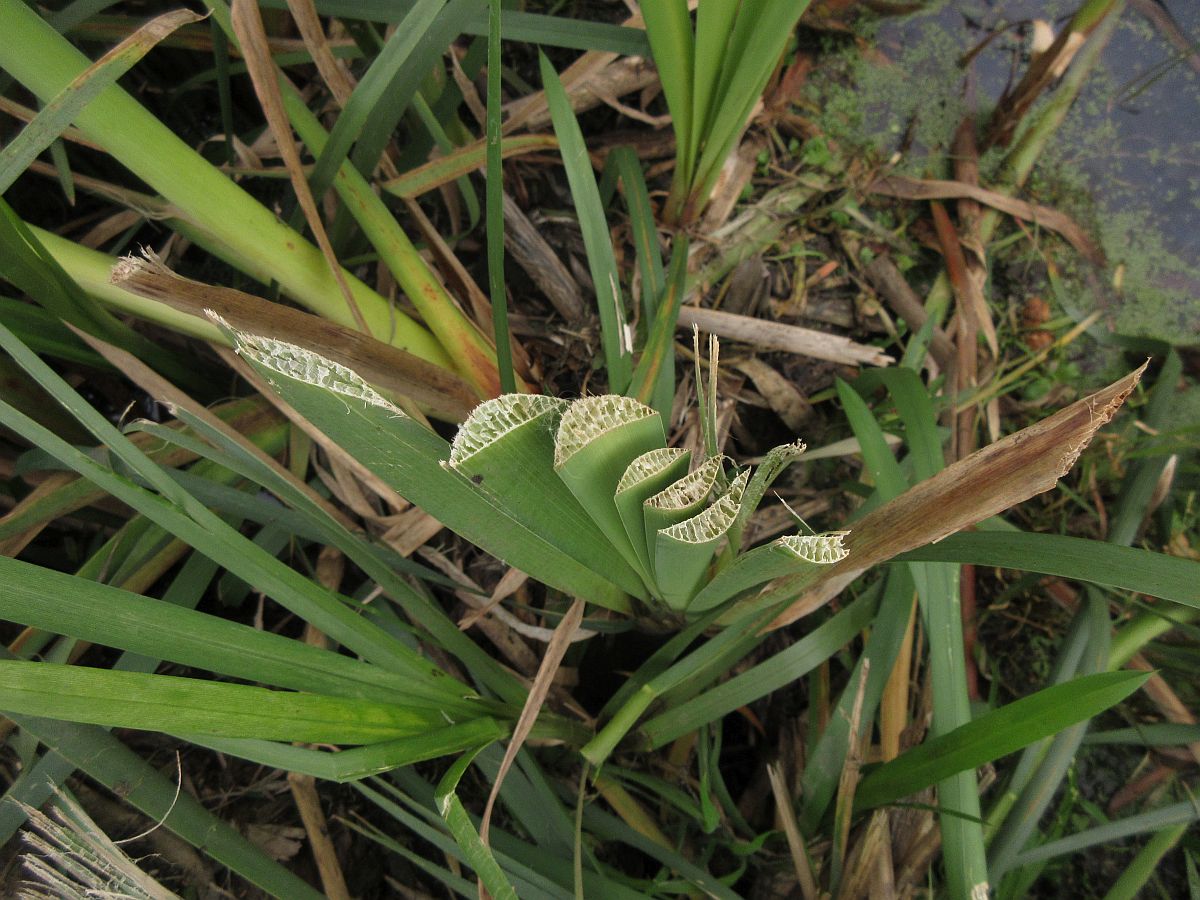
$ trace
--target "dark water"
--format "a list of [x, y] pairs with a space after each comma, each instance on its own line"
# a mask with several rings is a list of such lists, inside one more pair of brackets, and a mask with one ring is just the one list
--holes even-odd
[[[1114, 267], [1120, 267], [1120, 284], [1102, 297], [1080, 293], [1079, 304], [1106, 309], [1110, 326], [1117, 331], [1155, 336], [1186, 344], [1200, 343], [1200, 75], [1185, 54], [1133, 7], [1128, 5], [1084, 92], [1042, 158], [1029, 190], [1039, 200], [1049, 191], [1075, 192], [1074, 210], [1099, 236]], [[905, 165], [925, 175], [944, 160], [952, 128], [969, 109], [986, 112], [1028, 62], [1032, 19], [1046, 20], [1058, 31], [1078, 3], [1007, 0], [951, 2], [882, 25], [876, 42], [882, 57], [856, 73], [860, 100], [869, 110], [859, 127], [886, 151], [906, 137], [911, 145]], [[1196, 51], [1200, 53], [1200, 1], [1166, 0], [1161, 5]], [[966, 76], [957, 59], [993, 32], [1000, 33], [975, 58]]]

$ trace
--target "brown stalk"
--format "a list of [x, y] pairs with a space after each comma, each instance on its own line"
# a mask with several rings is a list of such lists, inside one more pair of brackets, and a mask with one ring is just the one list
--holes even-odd
[[803, 900], [818, 900], [820, 893], [808, 857], [808, 852], [797, 822], [788, 786], [777, 764], [768, 764], [767, 772], [779, 819], [782, 823]]
[[112, 282], [138, 295], [161, 301], [179, 310], [204, 319], [207, 309], [217, 313], [234, 328], [313, 349], [332, 360], [350, 368], [378, 386], [408, 397], [440, 418], [460, 422], [478, 402], [473, 391], [460, 377], [370, 336], [322, 318], [232, 289], [209, 285], [181, 277], [155, 258], [139, 259], [127, 256], [113, 269]]
[[1092, 0], [1083, 4], [1067, 26], [1062, 29], [1050, 47], [1033, 60], [1020, 82], [1003, 96], [994, 109], [984, 142], [985, 150], [997, 145], [1007, 146], [1024, 116], [1045, 90], [1056, 80], [1064, 62], [1077, 50], [1080, 44], [1119, 4], [1120, 0]]
[[900, 650], [882, 694], [879, 713], [880, 751], [881, 761], [887, 762], [897, 757], [901, 750], [901, 738], [908, 723], [909, 691], [911, 674], [917, 598], [914, 593], [911, 603], [908, 621]]
[[863, 518], [846, 538], [847, 558], [824, 569], [815, 585], [784, 578], [771, 585], [782, 596], [788, 589], [805, 591], [769, 627], [781, 627], [829, 601], [863, 572], [902, 553], [937, 541], [1054, 487], [1060, 477], [1066, 474], [1097, 431], [1110, 420], [1140, 380], [1145, 364], [1115, 383], [1071, 405], [1044, 420], [992, 444], [954, 463]]
[[894, 900], [895, 890], [889, 818], [886, 810], [877, 809], [873, 813], [868, 823], [851, 854], [847, 866], [847, 872], [838, 893], [838, 900]]
[[273, 60], [258, 5], [254, 0], [234, 0], [232, 7], [233, 26], [240, 42], [254, 88], [291, 179], [296, 195], [307, 221], [359, 329], [365, 333], [370, 333], [367, 324], [347, 282], [325, 230], [301, 162], [280, 92], [277, 69]]
[[334, 56], [330, 44], [322, 26], [313, 0], [287, 0], [288, 8], [299, 29], [305, 45], [309, 51], [321, 77], [329, 89], [339, 106], [344, 107], [355, 87], [343, 63]]
[[834, 880], [841, 882], [837, 896], [843, 896], [845, 883], [852, 880], [853, 871], [848, 853], [854, 795], [858, 786], [863, 758], [862, 750], [865, 737], [861, 729], [862, 709], [866, 685], [871, 667], [869, 658], [864, 657], [861, 662], [861, 669], [849, 720], [848, 749], [839, 778], [835, 813], [832, 855]]
[[[943, 251], [946, 269], [956, 299], [960, 322], [965, 318], [972, 333], [983, 333], [993, 354], [998, 357], [998, 343], [985, 298], [980, 287], [972, 277], [962, 242], [943, 204], [938, 201], [931, 201], [930, 206], [936, 232]], [[964, 339], [960, 336], [958, 341], [961, 365]], [[965, 379], [960, 371], [960, 384]], [[970, 346], [970, 353], [974, 356], [974, 348]]]

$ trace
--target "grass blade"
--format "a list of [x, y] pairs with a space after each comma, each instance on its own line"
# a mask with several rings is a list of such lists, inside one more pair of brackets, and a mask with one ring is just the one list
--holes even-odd
[[705, 724], [716, 721], [728, 713], [790, 683], [811, 671], [840, 650], [871, 620], [876, 608], [875, 594], [865, 594], [790, 647], [747, 671], [717, 686], [704, 691], [692, 700], [664, 711], [648, 720], [639, 730], [648, 749], [655, 749]]
[[1099, 845], [1117, 841], [1130, 836], [1196, 822], [1200, 817], [1200, 810], [1194, 801], [1183, 801], [1148, 812], [1113, 821], [1027, 850], [1018, 855], [1015, 862], [1021, 866], [1031, 865]]
[[1164, 554], [1097, 541], [1061, 535], [1038, 533], [980, 531], [961, 533], [894, 558], [898, 562], [928, 561], [967, 563], [1031, 571], [1144, 593], [1194, 608], [1200, 608], [1200, 563]]
[[[346, 159], [347, 155], [381, 101], [389, 95], [393, 80], [410, 55], [421, 42], [438, 15], [446, 5], [446, 0], [417, 0], [362, 78], [342, 110], [323, 148], [314, 150], [318, 155], [317, 161], [308, 179], [314, 196], [321, 197], [332, 184], [333, 178]], [[373, 170], [376, 160], [371, 160], [368, 171]]]
[[210, 735], [185, 735], [190, 742], [264, 765], [339, 782], [349, 782], [404, 766], [440, 758], [502, 739], [509, 733], [507, 728], [492, 718], [479, 718], [436, 728], [415, 735], [332, 752], [310, 749], [292, 744], [238, 737], [221, 738]]
[[486, 175], [487, 254], [489, 286], [501, 393], [510, 393], [516, 390], [512, 364], [504, 274], [504, 242], [503, 175], [501, 135], [501, 46], [502, 8], [500, 0], [490, 0], [489, 7], [486, 138], [487, 144]]
[[418, 711], [393, 704], [308, 693], [275, 691], [248, 685], [202, 681], [198, 679], [33, 662], [0, 660], [0, 681], [5, 685], [1, 704], [6, 711], [29, 715], [41, 714], [77, 722], [176, 733], [195, 733], [289, 741], [361, 744], [425, 732], [443, 719], [435, 710]]
[[[850, 749], [859, 745], [870, 728], [889, 676], [899, 653], [908, 622], [914, 587], [906, 573], [895, 571], [888, 576], [883, 596], [863, 650], [823, 733], [807, 758], [801, 784], [802, 805], [800, 815], [801, 828], [813, 834], [839, 788]], [[860, 723], [858, 734], [852, 734], [850, 726], [853, 721]], [[856, 701], [861, 706], [857, 719], [852, 714]]]
[[74, 78], [58, 95], [54, 97], [22, 131], [0, 150], [0, 193], [5, 192], [34, 159], [54, 141], [58, 136], [99, 93], [112, 85], [160, 41], [184, 24], [200, 21], [202, 17], [186, 10], [177, 10], [162, 15], [146, 23]]
[[632, 377], [632, 343], [618, 277], [616, 262], [600, 196], [581, 131], [558, 75], [546, 57], [541, 54], [540, 62], [544, 88], [584, 241], [589, 267], [596, 293], [609, 386], [612, 393], [625, 393]]
[[457, 794], [458, 783], [473, 759], [483, 748], [465, 754], [454, 763], [439, 782], [435, 795], [436, 804], [458, 846], [479, 879], [481, 895], [485, 890], [495, 900], [517, 900], [517, 894], [489, 848], [482, 840]]
[[1049, 687], [987, 713], [952, 731], [929, 739], [881, 767], [865, 775], [856, 796], [856, 809], [864, 810], [890, 803], [937, 783], [955, 772], [974, 769], [1092, 717], [1118, 703], [1137, 690], [1150, 675], [1139, 671], [1092, 674]]
[[350, 698], [360, 697], [384, 701], [424, 699], [432, 709], [444, 704], [461, 709], [470, 707], [453, 698], [469, 696], [471, 691], [461, 684], [443, 689], [434, 686], [450, 679], [413, 653], [413, 668], [401, 675], [268, 632], [105, 585], [0, 556], [0, 576], [7, 588], [0, 598], [0, 616], [14, 622], [113, 647], [227, 675], [296, 690], [310, 690]]
[[676, 162], [677, 180], [690, 185], [695, 165], [696, 146], [692, 139], [694, 124], [695, 44], [693, 38], [690, 16], [685, 0], [663, 0], [663, 2], [648, 3], [642, 11], [646, 26], [646, 33], [672, 117], [672, 123], [676, 138]]

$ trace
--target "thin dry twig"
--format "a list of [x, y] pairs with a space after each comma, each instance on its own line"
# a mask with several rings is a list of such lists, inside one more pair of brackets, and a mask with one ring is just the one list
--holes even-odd
[[[880, 255], [867, 264], [864, 270], [871, 283], [897, 315], [905, 321], [912, 332], [916, 333], [924, 327], [928, 315], [922, 303], [895, 265], [888, 257]], [[956, 356], [953, 343], [944, 330], [934, 327], [928, 350], [942, 370], [948, 372], [953, 370]]]
[[777, 764], [768, 764], [767, 771], [771, 789], [783, 827], [802, 897], [806, 900], [818, 900], [820, 893], [809, 860], [807, 848], [799, 828], [790, 795], [789, 789]]
[[547, 645], [545, 652], [497, 773], [483, 813], [480, 831], [480, 836], [484, 844], [488, 844], [491, 815], [502, 784], [516, 757], [517, 753], [527, 738], [547, 697], [555, 675], [582, 619], [586, 603], [577, 597], [555, 629], [553, 637]]
[[889, 365], [895, 360], [875, 347], [858, 343], [847, 338], [797, 326], [686, 305], [680, 311], [677, 326], [680, 330], [691, 330], [694, 326], [723, 338], [749, 344], [759, 349], [787, 352], [849, 365]]

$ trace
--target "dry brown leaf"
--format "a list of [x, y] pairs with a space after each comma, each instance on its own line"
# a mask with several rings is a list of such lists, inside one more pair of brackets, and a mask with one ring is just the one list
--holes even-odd
[[793, 383], [756, 356], [733, 364], [751, 379], [756, 388], [771, 408], [794, 434], [800, 434], [804, 426], [813, 416], [813, 406]]
[[326, 233], [306, 176], [284, 107], [278, 79], [279, 73], [272, 57], [258, 4], [253, 0], [233, 0], [232, 19], [255, 91], [292, 182], [295, 193], [306, 219], [360, 331], [369, 334], [369, 329], [346, 280], [341, 266]]
[[338, 60], [334, 55], [317, 13], [313, 0], [287, 0], [288, 7], [322, 79], [330, 90], [339, 106], [344, 107], [354, 89], [354, 84], [344, 63]]
[[1102, 250], [1073, 219], [1058, 210], [1020, 200], [996, 191], [958, 181], [908, 178], [892, 175], [875, 181], [867, 187], [868, 192], [910, 200], [929, 200], [969, 198], [1020, 219], [1026, 220], [1060, 234], [1079, 252], [1093, 263], [1103, 265], [1105, 260]]
[[549, 642], [499, 768], [485, 807], [480, 828], [480, 836], [484, 845], [488, 844], [491, 813], [503, 782], [519, 750], [528, 736], [547, 697], [555, 675], [582, 619], [586, 603], [577, 597], [555, 629], [553, 638]]
[[[772, 622], [770, 628], [781, 627], [822, 606], [865, 571], [904, 552], [933, 543], [1054, 487], [1060, 477], [1066, 474], [1097, 431], [1110, 420], [1139, 381], [1147, 363], [1124, 378], [1045, 419], [984, 448], [955, 463], [863, 518], [850, 532], [844, 544], [849, 554], [844, 560], [824, 569], [818, 582], [808, 587], [795, 603]], [[773, 584], [786, 590], [787, 578]]]
[[462, 378], [404, 351], [365, 334], [311, 314], [232, 289], [204, 284], [181, 277], [151, 257], [144, 260], [126, 257], [113, 269], [112, 282], [138, 295], [165, 302], [172, 307], [202, 319], [210, 309], [235, 328], [319, 351], [322, 355], [359, 373], [363, 378], [377, 386], [408, 397], [438, 417], [461, 422], [478, 401], [474, 393]]
[[821, 896], [808, 859], [808, 854], [803, 836], [799, 829], [790, 795], [790, 789], [777, 764], [768, 764], [767, 773], [777, 810], [777, 819], [781, 820], [801, 894], [804, 900], [816, 900]]

